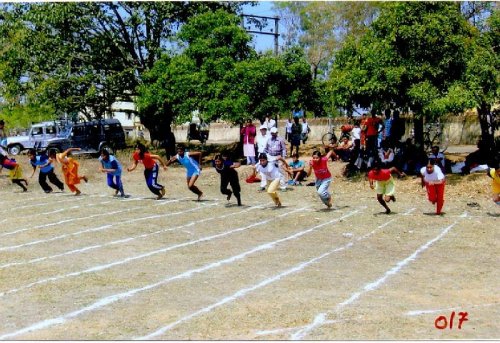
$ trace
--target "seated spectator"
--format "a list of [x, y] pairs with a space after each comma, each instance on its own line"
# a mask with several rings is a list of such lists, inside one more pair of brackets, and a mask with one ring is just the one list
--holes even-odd
[[391, 148], [388, 140], [383, 140], [381, 144], [381, 148], [379, 150], [379, 157], [382, 169], [383, 168], [389, 168], [393, 166], [394, 156], [395, 158], [394, 150]]
[[433, 164], [439, 166], [443, 173], [445, 172], [445, 157], [443, 153], [439, 151], [439, 146], [434, 146], [431, 148], [431, 152], [428, 156], [428, 158], [429, 162], [433, 161]]
[[345, 167], [343, 171], [343, 175], [346, 177], [350, 177], [359, 172], [359, 169], [356, 163], [359, 157], [361, 152], [361, 148], [360, 139], [355, 139], [354, 142], [353, 148], [350, 154], [350, 158], [347, 165]]
[[[336, 137], [334, 136], [330, 142], [326, 147], [325, 145], [325, 154], [326, 154], [332, 149], [333, 149], [335, 153], [335, 150], [338, 146], [338, 142]], [[332, 154], [331, 158], [333, 162], [334, 161], [335, 161], [337, 156], [336, 154]]]
[[305, 171], [305, 164], [302, 160], [301, 162], [298, 158], [298, 156], [296, 153], [292, 154], [292, 162], [288, 162], [288, 168], [285, 169], [288, 173], [291, 179], [288, 184], [295, 185], [302, 185], [301, 183], [305, 178], [307, 174]]
[[496, 155], [495, 148], [489, 146], [485, 141], [479, 140], [477, 144], [478, 150], [471, 153], [466, 157], [465, 161], [465, 165], [462, 169], [462, 174], [469, 174], [471, 169], [479, 165], [483, 165], [485, 164], [492, 165]]
[[423, 148], [412, 143], [412, 138], [407, 138], [404, 148], [404, 152], [402, 160], [403, 160], [403, 171], [408, 175], [419, 175], [421, 168], [427, 164], [427, 156]]
[[338, 155], [343, 162], [348, 162], [350, 157], [351, 151], [353, 147], [353, 145], [351, 141], [349, 141], [348, 137], [343, 137], [341, 141], [335, 149], [334, 147], [334, 152]]

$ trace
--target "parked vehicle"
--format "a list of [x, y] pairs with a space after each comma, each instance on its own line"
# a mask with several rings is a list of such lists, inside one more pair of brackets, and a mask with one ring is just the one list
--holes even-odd
[[77, 147], [83, 149], [78, 152], [74, 152], [74, 154], [91, 153], [98, 153], [101, 149], [105, 148], [112, 152], [118, 149], [122, 149], [126, 147], [125, 134], [120, 122], [116, 119], [102, 119], [75, 123], [70, 125], [55, 138], [47, 140], [47, 149], [54, 149], [58, 151], [63, 151], [70, 147]]
[[48, 141], [58, 136], [61, 132], [65, 130], [65, 123], [61, 121], [47, 121], [32, 125], [27, 135], [6, 137], [6, 145], [8, 153], [12, 155], [17, 155], [23, 151], [23, 150], [38, 147], [43, 148], [47, 147]]

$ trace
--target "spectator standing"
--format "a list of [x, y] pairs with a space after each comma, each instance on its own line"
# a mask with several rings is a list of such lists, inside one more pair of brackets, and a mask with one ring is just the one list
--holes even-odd
[[391, 126], [390, 135], [390, 139], [393, 146], [398, 142], [400, 142], [405, 133], [405, 123], [404, 119], [400, 118], [400, 113], [398, 110], [394, 110], [393, 114], [393, 118]]
[[286, 125], [286, 129], [285, 140], [288, 140], [286, 141], [291, 142], [292, 127], [293, 123], [291, 118], [288, 118]]
[[284, 162], [283, 162], [287, 155], [286, 146], [285, 142], [282, 137], [278, 137], [278, 131], [276, 127], [270, 129], [271, 136], [268, 140], [264, 152], [269, 163], [277, 163], [278, 165], [281, 177], [280, 178], [280, 189], [284, 192], [286, 189], [286, 172], [283, 167]]
[[302, 126], [300, 122], [298, 117], [294, 117], [294, 123], [292, 124], [291, 133], [291, 137], [290, 141], [291, 145], [291, 149], [290, 153], [293, 154], [294, 146], [296, 150], [295, 154], [299, 155], [299, 148], [302, 135]]
[[442, 208], [444, 204], [445, 177], [445, 176], [439, 167], [431, 163], [433, 162], [428, 162], [426, 166], [422, 167], [420, 171], [421, 179], [421, 186], [426, 187], [428, 199], [432, 204], [436, 204], [436, 215], [442, 215]]
[[383, 139], [388, 140], [389, 143], [391, 143], [391, 147], [393, 146], [392, 143], [391, 137], [392, 133], [392, 127], [394, 119], [392, 118], [390, 109], [386, 109], [385, 112], [385, 119], [384, 123], [385, 127], [383, 138]]
[[268, 129], [269, 130], [276, 126], [276, 121], [273, 119], [272, 119], [270, 115], [266, 115], [265, 119], [263, 123]]
[[378, 144], [377, 143], [378, 139], [378, 135], [380, 131], [384, 130], [384, 126], [382, 120], [377, 116], [374, 110], [371, 113], [371, 117], [367, 119], [365, 124], [366, 126], [366, 146], [367, 152], [369, 156], [373, 157], [377, 155]]
[[301, 126], [302, 124], [301, 135], [301, 139], [304, 145], [308, 139], [308, 136], [311, 131], [311, 130], [308, 123], [307, 124], [307, 119], [304, 117], [303, 116]]
[[351, 132], [351, 139], [354, 145], [354, 142], [356, 139], [360, 140], [361, 138], [361, 130], [360, 123], [357, 119], [354, 123], [353, 128]]
[[6, 134], [5, 124], [4, 120], [0, 120], [0, 146], [6, 147], [7, 143], [6, 145], [7, 132]]
[[241, 130], [241, 134], [243, 137], [243, 153], [247, 160], [247, 165], [255, 165], [256, 162], [255, 157], [255, 146], [256, 128], [253, 124], [251, 119], [247, 119], [246, 124]]

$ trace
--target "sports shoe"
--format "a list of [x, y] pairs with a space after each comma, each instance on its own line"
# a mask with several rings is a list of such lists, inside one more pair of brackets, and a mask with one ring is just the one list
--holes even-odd
[[260, 192], [265, 191], [265, 187], [259, 187], [258, 190]]
[[295, 184], [294, 180], [289, 180], [288, 183], [288, 185], [295, 185]]
[[162, 187], [160, 191], [160, 192], [163, 198], [163, 196], [164, 196], [166, 192], [165, 187]]

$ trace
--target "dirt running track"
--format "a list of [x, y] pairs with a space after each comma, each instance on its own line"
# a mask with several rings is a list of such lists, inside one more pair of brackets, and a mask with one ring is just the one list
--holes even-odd
[[[336, 176], [332, 187], [336, 208], [326, 211], [312, 187], [294, 187], [292, 191], [280, 193], [284, 208], [274, 209], [267, 194], [256, 192], [257, 184], [242, 184], [244, 206], [238, 207], [219, 193], [218, 174], [206, 167], [197, 185], [206, 193], [203, 202], [197, 202], [185, 185], [183, 168], [175, 167], [160, 172], [160, 182], [167, 186], [167, 198], [156, 202], [143, 181], [142, 168], [124, 175], [125, 191], [133, 196], [128, 199], [114, 198], [105, 183], [105, 175], [96, 172], [97, 160], [81, 159], [82, 171], [89, 176], [90, 182], [81, 186], [84, 195], [75, 198], [68, 192], [45, 195], [33, 177], [27, 193], [22, 193], [6, 179], [4, 170], [0, 179], [0, 339], [5, 340], [249, 340], [468, 339], [499, 339], [499, 208], [490, 199], [489, 179], [483, 175], [450, 178], [446, 191], [445, 216], [430, 215], [433, 209], [416, 179], [397, 180], [397, 202], [390, 205], [395, 213], [384, 215], [366, 180], [351, 182], [338, 177], [341, 164], [333, 163], [330, 167]], [[441, 316], [447, 317], [447, 329], [437, 329], [434, 322]], [[468, 312], [459, 329], [459, 312]], [[243, 166], [239, 171], [241, 180], [249, 170]], [[449, 329], [451, 312], [455, 312], [453, 327]], [[444, 326], [443, 317], [435, 323]]]

